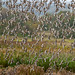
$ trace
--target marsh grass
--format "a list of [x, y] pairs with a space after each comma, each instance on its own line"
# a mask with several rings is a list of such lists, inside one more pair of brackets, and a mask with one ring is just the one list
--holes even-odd
[[[8, 47], [3, 41], [2, 45], [0, 42], [0, 46], [4, 48], [2, 49], [4, 50], [0, 49], [0, 65], [1, 65], [5, 68], [9, 66], [13, 67], [17, 65], [24, 64], [29, 65], [27, 64], [34, 65], [35, 65], [36, 60], [37, 62], [37, 66], [43, 67], [45, 72], [49, 67], [53, 67], [51, 68], [59, 70], [61, 67], [66, 69], [67, 70], [71, 70], [69, 71], [75, 72], [75, 68], [74, 64], [75, 66], [75, 61], [72, 61], [73, 57], [74, 59], [75, 53], [75, 52], [69, 53], [71, 52], [69, 52], [71, 47], [65, 46], [63, 50], [63, 47], [59, 45], [57, 45], [57, 48], [54, 44], [53, 46], [52, 43], [54, 41], [50, 41], [48, 42], [47, 40], [48, 44], [44, 44], [46, 45], [42, 48], [41, 47], [41, 44], [43, 44], [47, 42], [45, 41], [41, 42], [40, 41], [38, 45], [33, 47], [34, 49], [33, 51], [31, 47], [32, 45], [32, 43], [31, 43], [29, 48], [28, 44], [25, 44], [26, 49], [27, 47], [27, 52], [24, 51], [26, 50], [21, 49], [21, 47], [22, 46], [13, 44], [14, 48], [14, 49], [9, 48]], [[50, 62], [50, 60], [52, 57], [54, 51], [54, 56], [58, 51], [60, 48], [61, 52], [59, 54], [59, 58], [57, 55], [53, 57], [53, 58]], [[51, 49], [49, 53], [49, 46]], [[35, 57], [35, 52], [37, 52], [37, 54]], [[47, 51], [47, 53], [43, 53], [45, 52], [46, 49]], [[8, 52], [7, 48], [8, 49], [10, 50]], [[75, 49], [72, 50], [75, 51]], [[67, 43], [66, 41], [65, 44]], [[41, 56], [39, 55], [42, 54]], [[55, 62], [55, 67], [54, 65]], [[59, 39], [58, 41], [60, 41]], [[40, 51], [40, 47], [41, 49]], [[6, 53], [7, 51], [7, 55]]]
[[[27, 64], [28, 65], [29, 64], [33, 65], [35, 61], [38, 59], [37, 66], [40, 66], [44, 68], [44, 71], [46, 71], [49, 67], [55, 67], [56, 69], [60, 69], [62, 67], [62, 68], [65, 68], [66, 67], [67, 70], [70, 70], [72, 71], [75, 72], [75, 66], [74, 65], [75, 65], [75, 61], [72, 61], [73, 56], [74, 57], [74, 55], [68, 54], [68, 56], [66, 57], [66, 54], [60, 54], [60, 59], [58, 59], [58, 57], [56, 57], [54, 59], [49, 62], [50, 59], [52, 55], [52, 54], [49, 54], [49, 55], [43, 55], [41, 59], [40, 58], [39, 56], [35, 57], [35, 55], [33, 55], [29, 57], [29, 53], [22, 53], [17, 56], [17, 52], [15, 54], [12, 55], [13, 61], [12, 64], [11, 63], [8, 63], [10, 59], [8, 57], [7, 60], [4, 59], [4, 56], [3, 53], [0, 53], [1, 55], [0, 55], [0, 58], [1, 60], [0, 60], [0, 65], [3, 65], [3, 67], [7, 67], [10, 66], [13, 67], [17, 65], [20, 65], [20, 64]], [[54, 61], [56, 61], [56, 66], [54, 66]], [[61, 62], [63, 58], [63, 63], [60, 65]], [[46, 58], [46, 61], [43, 59]], [[18, 62], [18, 64], [16, 64]], [[29, 59], [31, 59], [29, 60]], [[32, 61], [34, 61], [32, 62]], [[34, 58], [35, 58], [35, 59]], [[34, 59], [34, 60], [33, 59]], [[69, 62], [69, 63], [68, 62]], [[67, 64], [68, 63], [68, 64]], [[50, 65], [49, 65], [50, 64]]]

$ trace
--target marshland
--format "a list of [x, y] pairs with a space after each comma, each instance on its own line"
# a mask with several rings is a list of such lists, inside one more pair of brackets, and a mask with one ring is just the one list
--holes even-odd
[[29, 0], [0, 0], [0, 75], [75, 75], [75, 10], [74, 6], [75, 6], [74, 0], [70, 0], [68, 3], [68, 0]]

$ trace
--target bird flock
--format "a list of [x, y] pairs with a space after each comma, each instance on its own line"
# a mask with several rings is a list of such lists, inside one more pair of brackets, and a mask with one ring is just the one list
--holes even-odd
[[[57, 64], [56, 63], [60, 61], [58, 60], [61, 60], [59, 64], [61, 67], [59, 71], [60, 71], [64, 68], [61, 65], [65, 63], [66, 63], [66, 67], [65, 65], [64, 69], [67, 68], [69, 63], [73, 61], [75, 61], [75, 56], [73, 56], [75, 52], [75, 32], [75, 1], [73, 0], [71, 0], [71, 2], [67, 4], [66, 1], [66, 0], [31, 0], [4, 0], [6, 1], [2, 1], [2, 5], [0, 8], [0, 26], [4, 26], [3, 31], [0, 30], [2, 33], [0, 36], [0, 54], [3, 53], [3, 60], [6, 61], [7, 59], [7, 63], [11, 65], [15, 63], [16, 62], [16, 65], [23, 63], [23, 64], [28, 62], [29, 64], [33, 64], [36, 66], [38, 66], [39, 62], [41, 64], [46, 63], [44, 62], [49, 62], [49, 67], [50, 65], [51, 69], [55, 69], [55, 68]], [[47, 11], [53, 11], [49, 9], [54, 7], [56, 9], [54, 9], [54, 13], [50, 14], [48, 14], [49, 12]], [[68, 11], [60, 13], [59, 13], [61, 9], [65, 9]], [[68, 62], [68, 55], [70, 55], [72, 56], [72, 59]], [[74, 40], [71, 42], [65, 42], [66, 39], [70, 40]], [[5, 10], [4, 8], [5, 12], [1, 12], [3, 11], [3, 5], [4, 5], [6, 9]], [[64, 62], [64, 57], [61, 56], [62, 53], [65, 57], [65, 61]], [[18, 34], [22, 35], [22, 37], [19, 37]], [[33, 29], [31, 31], [29, 28], [29, 27]], [[15, 56], [16, 58], [17, 62], [14, 59]], [[1, 58], [1, 54], [0, 56], [0, 60], [2, 60]], [[41, 60], [42, 60], [41, 63], [38, 61]], [[50, 75], [52, 75], [52, 72], [50, 72]], [[33, 23], [29, 22], [32, 21]], [[68, 47], [67, 48], [67, 49], [64, 48]], [[5, 15], [2, 14], [4, 13]], [[65, 56], [64, 54], [65, 51]], [[3, 45], [4, 43], [4, 47]], [[52, 65], [53, 63], [53, 67]], [[10, 75], [9, 73], [8, 75]], [[6, 46], [8, 47], [5, 47]], [[61, 47], [58, 47], [59, 46]], [[26, 58], [27, 57], [29, 58]], [[54, 60], [55, 59], [57, 60]], [[33, 69], [34, 71], [34, 68]]]

